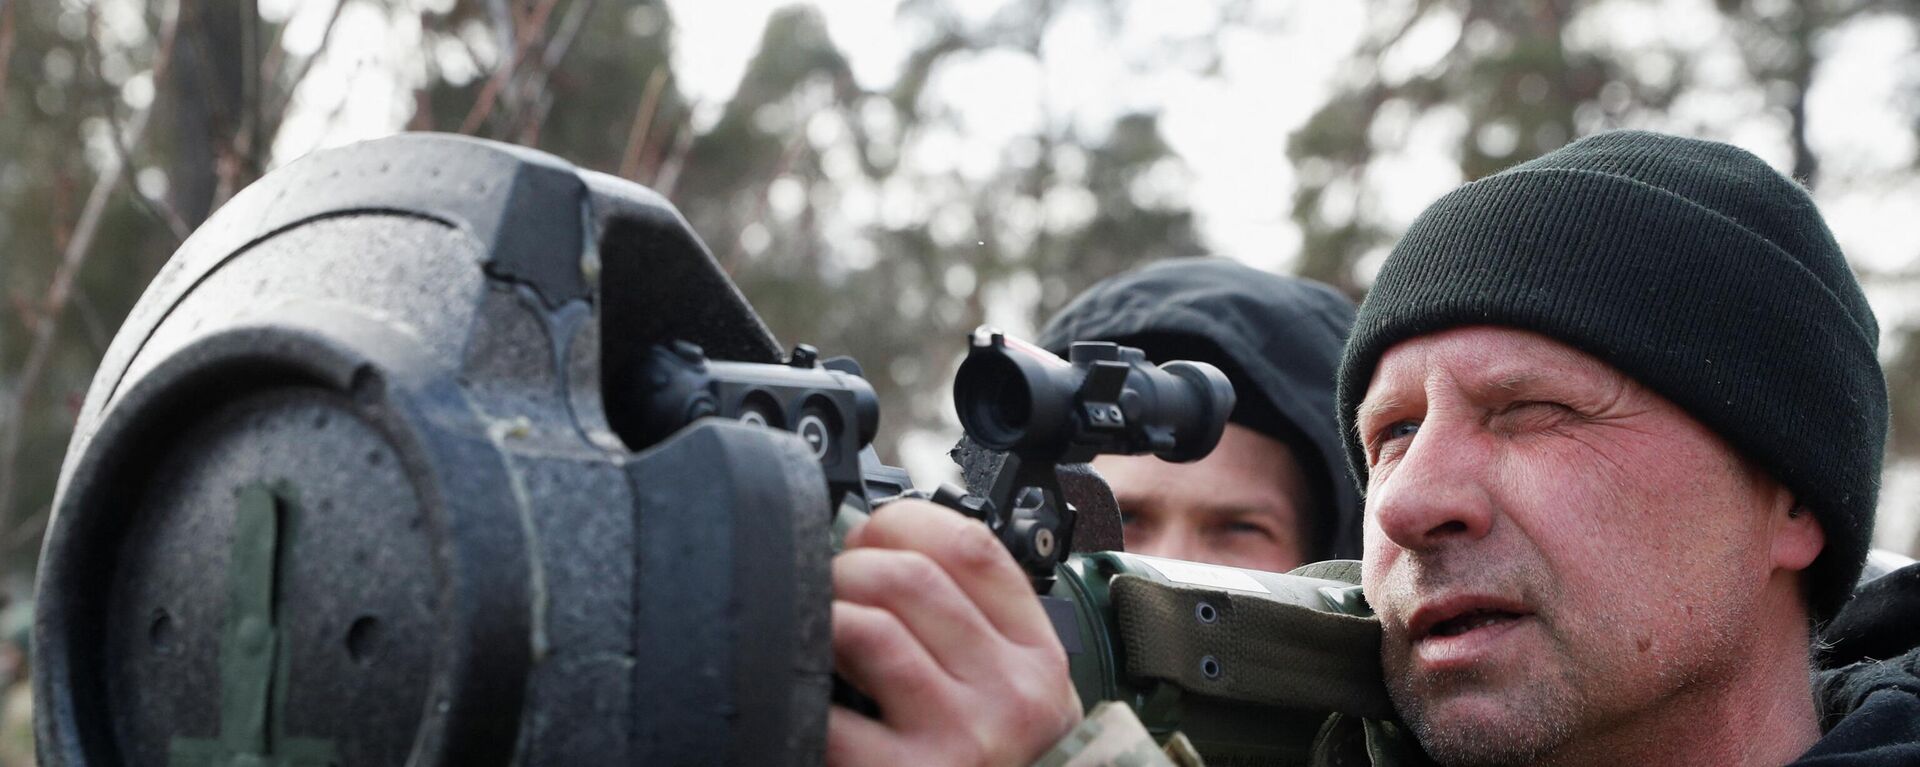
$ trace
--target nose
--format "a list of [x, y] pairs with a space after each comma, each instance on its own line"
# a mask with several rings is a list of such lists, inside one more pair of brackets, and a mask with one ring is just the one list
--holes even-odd
[[1423, 424], [1397, 465], [1383, 475], [1376, 472], [1367, 499], [1371, 519], [1388, 540], [1408, 551], [1426, 551], [1453, 542], [1476, 540], [1489, 534], [1494, 516], [1494, 502], [1487, 489], [1493, 448], [1488, 435], [1476, 434], [1469, 426], [1454, 427], [1430, 422]]

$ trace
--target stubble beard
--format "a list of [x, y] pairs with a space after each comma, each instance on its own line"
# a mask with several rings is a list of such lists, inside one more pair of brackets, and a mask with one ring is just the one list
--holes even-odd
[[[1415, 673], [1413, 647], [1405, 635], [1385, 638], [1390, 650], [1383, 657], [1390, 698], [1428, 755], [1448, 767], [1547, 764], [1576, 737], [1587, 706], [1576, 659], [1550, 608], [1531, 615], [1526, 630], [1539, 631], [1551, 656], [1524, 663], [1518, 659], [1456, 671]], [[1482, 589], [1495, 592], [1517, 590], [1529, 605], [1546, 606], [1562, 603], [1554, 583], [1532, 568], [1513, 566], [1498, 574], [1482, 569], [1475, 581], [1510, 584], [1507, 589]], [[1462, 561], [1431, 562], [1419, 578], [1437, 592], [1438, 584], [1468, 581], [1448, 571]], [[1462, 710], [1462, 697], [1478, 697], [1471, 709]], [[1490, 710], [1483, 702], [1488, 699], [1496, 702]]]
[[[1692, 627], [1689, 650], [1676, 657], [1594, 657], [1572, 652], [1572, 645], [1547, 614], [1536, 616], [1552, 656], [1523, 664], [1516, 662], [1452, 672], [1416, 674], [1411, 669], [1412, 652], [1403, 639], [1390, 640], [1395, 650], [1383, 657], [1390, 697], [1398, 712], [1430, 757], [1447, 767], [1473, 767], [1503, 765], [1552, 765], [1586, 760], [1571, 754], [1591, 751], [1575, 741], [1625, 725], [1635, 717], [1655, 716], [1690, 692], [1714, 687], [1742, 662], [1739, 627], [1743, 614], [1704, 615]], [[1498, 701], [1492, 709], [1477, 705], [1470, 711], [1462, 711], [1460, 698], [1469, 696]], [[1633, 704], [1621, 707], [1623, 692]]]
[[[1473, 767], [1503, 765], [1537, 765], [1551, 762], [1551, 755], [1573, 740], [1579, 708], [1576, 682], [1564, 666], [1557, 680], [1496, 680], [1488, 671], [1479, 669], [1415, 678], [1404, 669], [1388, 669], [1389, 690], [1393, 703], [1429, 756], [1448, 767]], [[1449, 705], [1453, 696], [1477, 691], [1500, 696], [1498, 711], [1468, 715], [1434, 710]]]

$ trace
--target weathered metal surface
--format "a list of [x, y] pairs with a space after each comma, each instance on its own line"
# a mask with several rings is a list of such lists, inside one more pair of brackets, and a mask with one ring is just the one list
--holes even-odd
[[221, 737], [223, 633], [239, 488], [268, 484], [297, 494], [300, 510], [280, 533], [272, 616], [286, 683], [254, 704], [273, 737], [329, 742], [343, 765], [783, 764], [820, 759], [828, 680], [826, 496], [820, 468], [797, 437], [704, 421], [656, 445], [628, 444], [634, 402], [619, 398], [646, 347], [678, 337], [720, 359], [775, 361], [780, 348], [675, 210], [653, 192], [527, 150], [455, 136], [405, 135], [316, 154], [275, 172], [237, 196], [181, 247], [129, 316], [96, 376], [68, 454], [41, 565], [35, 678], [41, 763], [57, 767], [166, 764], [170, 742]]

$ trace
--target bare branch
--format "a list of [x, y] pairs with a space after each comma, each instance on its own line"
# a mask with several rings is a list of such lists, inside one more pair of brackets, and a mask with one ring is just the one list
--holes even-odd
[[[167, 226], [176, 244], [183, 242], [191, 232], [191, 228], [170, 201], [151, 199], [135, 186], [131, 196], [143, 211]], [[102, 109], [108, 125], [108, 132], [120, 163], [127, 168], [133, 168], [135, 163], [118, 121], [118, 94], [109, 88], [102, 91]], [[97, 8], [89, 6], [88, 11], [89, 28], [95, 31], [88, 36], [87, 45], [98, 73], [100, 63], [105, 58], [99, 42], [101, 38]], [[156, 83], [163, 81], [165, 61], [170, 57], [173, 40], [169, 34], [160, 41], [153, 78]], [[149, 103], [148, 111], [154, 107]]]
[[426, 87], [415, 88], [413, 93], [414, 105], [414, 111], [406, 126], [406, 130], [413, 131], [423, 131], [434, 130], [434, 113], [430, 95]]
[[32, 543], [44, 529], [50, 515], [51, 506], [43, 506], [40, 510], [22, 522], [13, 530], [5, 535], [4, 540], [0, 540], [0, 549], [8, 549]]
[[261, 48], [262, 27], [257, 0], [241, 0], [243, 15], [241, 30], [243, 72], [241, 109], [242, 119], [240, 128], [233, 137], [234, 153], [241, 161], [247, 178], [231, 186], [228, 196], [264, 172], [266, 157], [265, 123], [261, 108], [264, 98], [266, 81], [263, 66], [264, 53]]
[[[286, 64], [284, 42], [286, 33], [296, 12], [289, 12], [289, 16], [280, 26], [262, 57], [259, 68], [260, 78], [263, 83], [272, 83], [277, 81], [280, 68]], [[346, 0], [337, 0], [335, 8], [335, 13]]]
[[618, 171], [620, 177], [637, 180], [643, 155], [657, 112], [658, 104], [666, 83], [668, 74], [663, 63], [656, 66], [650, 75], [635, 114], [634, 120]]
[[693, 146], [694, 133], [690, 125], [681, 125], [676, 132], [672, 150], [660, 166], [658, 171], [648, 185], [663, 196], [672, 199], [672, 195]]
[[[18, 2], [6, 2], [0, 0], [0, 92], [4, 92], [15, 40], [15, 8]], [[0, 99], [0, 116], [4, 116], [6, 104], [5, 99]]]
[[[114, 156], [97, 178], [73, 231], [66, 243], [46, 294], [44, 313], [35, 325], [25, 363], [15, 381], [14, 396], [6, 419], [0, 422], [0, 520], [10, 519], [17, 482], [18, 457], [24, 430], [23, 423], [35, 389], [51, 358], [60, 317], [72, 294], [74, 283], [89, 254], [111, 196], [125, 178], [127, 167], [120, 156]], [[155, 72], [163, 72], [171, 53], [171, 45], [179, 16], [177, 0], [163, 22], [160, 53], [156, 57]], [[129, 143], [137, 143], [144, 134], [152, 111], [150, 104], [132, 118], [128, 126]]]
[[18, 291], [9, 291], [7, 298], [9, 307], [17, 317], [22, 327], [31, 333], [38, 322], [38, 312], [32, 301]]
[[[131, 196], [142, 210], [167, 227], [176, 244], [182, 243], [191, 233], [191, 228], [168, 200], [151, 198], [136, 185], [131, 191]], [[121, 134], [116, 120], [109, 114], [109, 131], [112, 135], [113, 144], [121, 164], [128, 167], [133, 167], [131, 152]]]
[[74, 293], [71, 302], [88, 342], [96, 355], [103, 356], [110, 345], [112, 336], [112, 328], [106, 324], [98, 308], [88, 294], [83, 291]]
[[241, 16], [239, 33], [240, 43], [240, 94], [235, 109], [238, 121], [223, 143], [216, 142], [215, 166], [218, 183], [215, 191], [213, 209], [217, 208], [264, 172], [268, 149], [261, 106], [265, 96], [260, 45], [260, 20], [257, 0], [240, 0]]
[[53, 170], [52, 198], [50, 204], [55, 250], [65, 252], [72, 235], [72, 227], [66, 223], [71, 218], [74, 211], [73, 198], [77, 184], [66, 168], [60, 167]]
[[519, 143], [528, 146], [537, 146], [539, 133], [553, 105], [553, 98], [548, 88], [551, 75], [561, 64], [577, 39], [586, 19], [595, 5], [595, 0], [575, 0], [561, 20], [554, 35], [545, 43], [539, 66], [529, 69], [523, 79], [522, 88], [535, 94], [536, 103], [528, 113], [516, 116], [516, 125], [506, 135], [519, 135]]
[[[326, 53], [343, 11], [352, 0], [338, 0], [325, 26], [318, 46], [314, 52], [301, 61], [285, 81], [277, 102], [267, 114], [275, 121], [273, 129], [265, 134], [270, 136], [277, 134], [280, 123], [284, 118], [296, 91], [309, 74], [314, 64]], [[280, 54], [281, 48], [276, 42], [275, 55]]]
[[[348, 104], [348, 98], [341, 98], [335, 102], [321, 123], [326, 126], [325, 132], [330, 132], [337, 128]], [[364, 64], [357, 64], [349, 78], [349, 82], [358, 78], [364, 68]]]
[[[772, 185], [788, 172], [807, 146], [804, 130], [795, 130], [777, 164], [756, 196], [754, 209], [747, 222], [757, 222], [765, 220], [767, 213]], [[728, 255], [721, 262], [722, 267], [729, 275], [737, 267], [744, 252], [746, 227], [742, 226], [740, 236], [734, 237]]]
[[516, 26], [515, 42], [509, 55], [483, 87], [472, 109], [462, 123], [458, 132], [472, 136], [490, 115], [502, 91], [510, 84], [520, 64], [530, 49], [538, 31], [544, 29], [547, 19], [559, 0], [542, 0], [524, 24], [514, 21], [509, 22]]
[[543, 53], [542, 64], [542, 79], [558, 68], [573, 45], [595, 5], [596, 0], [576, 0], [569, 9]]

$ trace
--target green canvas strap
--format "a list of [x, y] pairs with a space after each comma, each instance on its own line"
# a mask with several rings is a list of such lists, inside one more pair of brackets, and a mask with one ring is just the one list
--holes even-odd
[[239, 489], [229, 573], [228, 608], [219, 648], [221, 732], [213, 739], [173, 738], [168, 753], [171, 767], [337, 767], [339, 760], [331, 741], [286, 737], [284, 717], [291, 653], [284, 652], [280, 610], [286, 543], [291, 540], [296, 505], [291, 487], [250, 484]]
[[1392, 715], [1380, 668], [1380, 627], [1375, 619], [1331, 612], [1246, 593], [1166, 583], [1123, 574], [1113, 579], [1109, 589], [1118, 615], [1127, 673], [1135, 677], [1168, 680], [1188, 692], [1236, 701], [1349, 714], [1370, 719], [1389, 719]]

